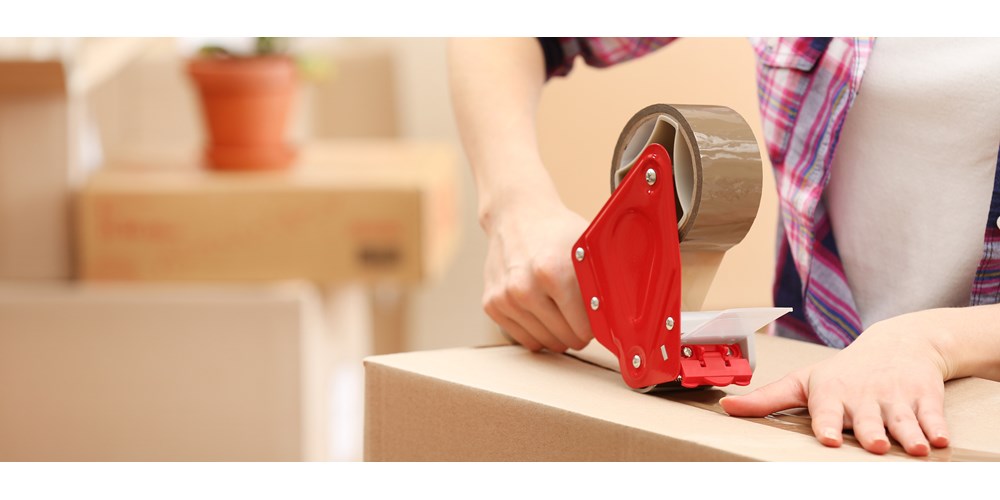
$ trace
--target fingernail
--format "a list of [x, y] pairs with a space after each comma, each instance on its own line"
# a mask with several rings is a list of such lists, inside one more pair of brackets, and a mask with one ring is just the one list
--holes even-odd
[[924, 456], [928, 454], [930, 447], [929, 443], [921, 442], [917, 442], [919, 443], [914, 444], [910, 454], [916, 456]]
[[832, 429], [825, 429], [822, 434], [827, 439], [835, 441], [839, 438], [839, 433], [838, 433]]
[[949, 438], [946, 433], [940, 431], [934, 434], [934, 441], [940, 446], [947, 446], [949, 442]]

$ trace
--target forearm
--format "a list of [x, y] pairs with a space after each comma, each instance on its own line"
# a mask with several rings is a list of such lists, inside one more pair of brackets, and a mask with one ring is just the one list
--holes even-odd
[[490, 231], [498, 215], [504, 213], [508, 207], [557, 202], [558, 195], [550, 177], [542, 166], [537, 143], [536, 111], [545, 79], [545, 62], [540, 46], [534, 38], [515, 39], [453, 39], [449, 46], [451, 94], [461, 138], [473, 170], [479, 198], [479, 217], [484, 229]]
[[952, 379], [973, 376], [995, 380], [1000, 380], [1000, 304], [971, 307], [934, 309], [916, 313], [922, 322], [926, 323], [932, 343], [941, 353], [947, 364], [946, 379]]
[[899, 353], [906, 352], [905, 346], [911, 342], [929, 346], [936, 355], [933, 360], [940, 370], [945, 380], [973, 376], [1000, 381], [1000, 304], [984, 306], [930, 309], [901, 315], [874, 324], [862, 334], [855, 344], [879, 343], [888, 339]]

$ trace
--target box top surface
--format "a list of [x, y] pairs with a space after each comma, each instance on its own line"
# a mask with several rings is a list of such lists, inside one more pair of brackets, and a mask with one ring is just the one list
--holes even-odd
[[[662, 395], [641, 394], [630, 390], [612, 368], [617, 364], [612, 355], [594, 342], [583, 351], [570, 354], [533, 353], [516, 346], [451, 349], [371, 357], [365, 361], [369, 368], [383, 366], [582, 415], [608, 423], [649, 432], [758, 460], [912, 460], [896, 445], [888, 455], [878, 456], [864, 451], [850, 437], [839, 450], [823, 446], [812, 436], [807, 417], [793, 414], [763, 419], [740, 419], [725, 415], [716, 401], [725, 394], [742, 394], [776, 380], [789, 371], [829, 357], [835, 350], [817, 345], [758, 334], [757, 343], [757, 368], [751, 385]], [[1000, 460], [1000, 432], [990, 423], [1000, 411], [1000, 383], [977, 379], [950, 381], [946, 387], [946, 413], [952, 437], [951, 448], [932, 451], [930, 460]]]
[[257, 172], [220, 172], [202, 168], [199, 153], [190, 151], [140, 150], [122, 152], [106, 167], [95, 172], [89, 179], [87, 189], [162, 192], [197, 189], [203, 190], [299, 189], [366, 189], [417, 190], [428, 189], [456, 175], [455, 152], [447, 143], [386, 139], [343, 139], [312, 142], [302, 147], [295, 165], [285, 171]]

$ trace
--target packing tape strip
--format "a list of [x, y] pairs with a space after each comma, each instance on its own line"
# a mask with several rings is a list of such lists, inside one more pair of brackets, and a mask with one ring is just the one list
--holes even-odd
[[734, 110], [722, 106], [654, 104], [641, 110], [632, 117], [621, 132], [614, 151], [611, 168], [611, 191], [615, 189], [631, 168], [640, 153], [651, 143], [661, 144], [670, 154], [674, 169], [675, 190], [682, 261], [683, 310], [700, 310], [725, 251], [744, 239], [752, 225], [759, 207], [763, 177], [760, 151], [753, 133], [746, 121]]

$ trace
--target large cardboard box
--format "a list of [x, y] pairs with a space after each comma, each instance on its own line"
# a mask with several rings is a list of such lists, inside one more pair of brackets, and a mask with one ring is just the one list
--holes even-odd
[[174, 285], [85, 286], [0, 283], [0, 461], [243, 460], [319, 460], [328, 458], [330, 350], [320, 300], [314, 286], [288, 283], [273, 285], [208, 286]]
[[456, 166], [453, 150], [444, 144], [377, 139], [318, 142], [303, 149], [298, 165], [285, 172], [255, 173], [214, 172], [201, 168], [196, 154], [172, 158], [166, 150], [96, 172], [85, 184], [79, 198], [78, 248], [80, 276], [85, 280], [143, 281], [308, 279], [327, 282], [349, 280], [417, 282], [439, 273], [452, 252], [456, 237]]
[[[761, 335], [757, 340], [757, 369], [751, 386], [657, 394], [641, 394], [630, 390], [612, 368], [617, 362], [595, 342], [576, 355], [532, 353], [518, 346], [450, 349], [373, 357], [366, 360], [365, 459], [373, 461], [557, 460], [640, 461], [766, 460], [771, 461], [912, 460], [897, 445], [884, 457], [867, 453], [849, 436], [842, 448], [825, 448], [811, 434], [808, 417], [792, 412], [761, 419], [741, 419], [725, 415], [716, 401], [726, 394], [744, 393], [775, 380], [791, 370], [831, 356], [835, 350], [806, 343]], [[994, 422], [1000, 411], [1000, 383], [978, 379], [962, 379], [946, 384], [946, 411], [953, 447], [932, 451], [931, 460], [1000, 460], [1000, 432]]]

